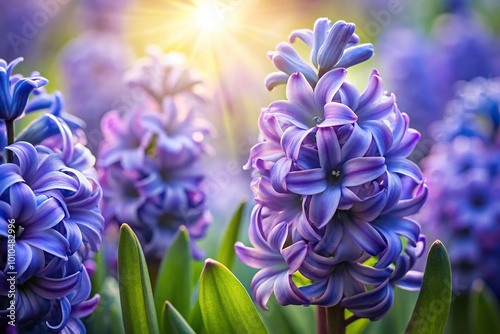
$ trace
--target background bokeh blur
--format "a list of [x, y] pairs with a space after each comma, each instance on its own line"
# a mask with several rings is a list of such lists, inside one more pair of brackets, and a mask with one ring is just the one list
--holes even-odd
[[[441, 119], [463, 82], [479, 77], [492, 79], [500, 75], [500, 2], [496, 0], [459, 1], [411, 0], [120, 0], [1, 0], [0, 5], [0, 57], [10, 61], [21, 55], [25, 60], [18, 68], [25, 75], [36, 69], [50, 80], [49, 91], [60, 90], [66, 95], [67, 111], [86, 120], [89, 146], [96, 154], [101, 137], [99, 123], [102, 113], [114, 109], [123, 110], [134, 100], [133, 92], [125, 88], [123, 75], [136, 58], [144, 56], [149, 46], [156, 45], [166, 52], [174, 51], [184, 53], [189, 64], [202, 74], [211, 102], [208, 117], [217, 132], [212, 142], [213, 153], [205, 162], [207, 176], [204, 182], [209, 207], [215, 219], [206, 239], [199, 244], [212, 257], [218, 239], [232, 213], [243, 198], [251, 201], [250, 172], [240, 168], [245, 164], [250, 147], [257, 142], [257, 119], [261, 109], [275, 100], [284, 98], [283, 86], [268, 93], [263, 83], [265, 76], [274, 69], [266, 55], [294, 29], [311, 28], [318, 17], [355, 22], [362, 43], [370, 42], [375, 45], [375, 57], [349, 71], [349, 77], [360, 90], [364, 89], [371, 68], [378, 68], [388, 91], [396, 94], [399, 108], [410, 115], [411, 125], [422, 133], [422, 140], [412, 158], [418, 163], [430, 153], [437, 137], [434, 122]], [[268, 312], [261, 312], [271, 331], [277, 333], [309, 333], [314, 326], [313, 308], [279, 307], [273, 302]], [[404, 328], [416, 298], [414, 293], [397, 291], [396, 306], [388, 317], [367, 327], [366, 333], [398, 333]], [[238, 263], [234, 273], [248, 287], [254, 271]], [[429, 245], [436, 237], [447, 239], [430, 227]], [[297, 49], [306, 53], [306, 46], [297, 41]], [[247, 242], [245, 225], [240, 239]], [[499, 257], [492, 265], [500, 266]]]

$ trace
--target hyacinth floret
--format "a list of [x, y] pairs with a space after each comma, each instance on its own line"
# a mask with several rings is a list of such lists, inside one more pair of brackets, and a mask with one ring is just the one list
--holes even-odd
[[26, 78], [19, 75], [13, 75], [12, 71], [24, 58], [18, 58], [8, 64], [5, 60], [0, 59], [0, 119], [6, 121], [11, 121], [20, 117], [24, 111], [26, 104], [31, 93], [35, 90], [47, 84], [49, 80], [37, 75], [31, 76]]
[[268, 56], [272, 61], [275, 67], [282, 72], [273, 72], [266, 77], [266, 87], [270, 90], [278, 85], [286, 83], [290, 75], [297, 72], [301, 72], [313, 88], [319, 79], [326, 73], [335, 68], [347, 68], [367, 60], [373, 55], [373, 46], [369, 43], [357, 45], [360, 40], [359, 36], [354, 33], [356, 26], [352, 23], [347, 23], [343, 21], [332, 22], [325, 18], [316, 20], [313, 30], [307, 29], [301, 29], [295, 30], [290, 34], [289, 39], [291, 43], [295, 42], [297, 38], [301, 40], [311, 49], [310, 57], [311, 65], [302, 59], [290, 44], [283, 42], [278, 44], [275, 51], [268, 52]]
[[[105, 139], [101, 145], [99, 158], [100, 178], [104, 190], [103, 213], [110, 225], [127, 223], [134, 229], [148, 258], [155, 261], [163, 256], [181, 225], [186, 227], [193, 241], [203, 237], [212, 218], [205, 206], [205, 195], [201, 187], [204, 176], [201, 166], [201, 158], [209, 149], [204, 139], [210, 134], [211, 129], [208, 123], [199, 113], [207, 107], [203, 103], [199, 77], [184, 63], [184, 59], [178, 54], [164, 54], [155, 48], [146, 59], [140, 59], [135, 67], [126, 75], [130, 85], [141, 93], [140, 102], [127, 113], [111, 111], [104, 116], [101, 124]], [[194, 258], [202, 258], [202, 251], [192, 242], [191, 247]]]
[[[34, 121], [11, 142], [4, 141], [5, 150], [12, 152], [12, 161], [6, 162], [2, 160], [0, 171], [2, 178], [0, 182], [0, 243], [4, 251], [0, 259], [1, 277], [4, 283], [12, 276], [13, 265], [7, 256], [7, 246], [14, 236], [16, 241], [15, 281], [16, 287], [15, 306], [18, 331], [60, 332], [64, 333], [85, 332], [85, 328], [80, 318], [88, 315], [94, 311], [99, 301], [99, 294], [90, 298], [91, 283], [84, 263], [90, 259], [88, 254], [99, 251], [104, 222], [99, 206], [102, 194], [93, 169], [93, 157], [71, 132], [70, 125], [82, 124], [64, 112], [58, 93], [51, 95], [36, 90], [32, 99], [28, 101], [31, 90], [27, 91], [28, 96], [11, 95], [12, 100], [17, 99], [23, 110], [16, 112], [21, 117], [26, 113], [43, 110], [48, 111]], [[7, 322], [9, 285], [3, 283], [0, 287], [1, 310], [0, 315], [2, 326]], [[24, 78], [17, 76], [10, 82], [28, 82]], [[47, 82], [37, 74], [38, 82]], [[1, 94], [4, 101], [8, 91]], [[5, 116], [5, 122], [13, 120]], [[6, 131], [4, 125], [0, 130]]]
[[452, 285], [457, 293], [467, 292], [475, 279], [480, 278], [487, 283], [500, 299], [500, 285], [497, 278], [500, 272], [497, 264], [500, 258], [500, 201], [498, 197], [500, 184], [500, 79], [477, 78], [461, 86], [454, 100], [450, 102], [443, 119], [434, 125], [436, 143], [428, 156], [422, 162], [424, 173], [431, 189], [429, 193], [429, 201], [424, 207], [419, 217], [429, 232], [447, 243], [454, 280]]
[[296, 30], [290, 36], [302, 38], [311, 49], [312, 68], [296, 56], [287, 58], [286, 69], [282, 66], [284, 43], [280, 44], [271, 58], [276, 67], [286, 73], [272, 74], [265, 80], [269, 88], [286, 81], [286, 100], [277, 101], [262, 109], [258, 122], [262, 140], [252, 148], [246, 167], [255, 170], [252, 185], [256, 203], [251, 216], [249, 235], [252, 248], [236, 243], [236, 252], [241, 261], [260, 270], [253, 279], [251, 286], [256, 300], [264, 310], [272, 292], [281, 304], [316, 305], [327, 307], [338, 306], [349, 309], [357, 316], [376, 320], [386, 314], [392, 305], [394, 285], [414, 291], [420, 287], [422, 274], [412, 269], [425, 247], [425, 238], [420, 233], [420, 225], [408, 217], [418, 212], [427, 197], [427, 187], [418, 166], [407, 159], [421, 138], [418, 132], [409, 127], [409, 117], [398, 109], [395, 96], [384, 92], [382, 79], [375, 69], [370, 74], [367, 87], [360, 93], [354, 85], [346, 80], [347, 67], [368, 59], [374, 51], [371, 45], [353, 46], [360, 41], [354, 33], [354, 25], [342, 21], [332, 24], [326, 19], [318, 19], [313, 30]]

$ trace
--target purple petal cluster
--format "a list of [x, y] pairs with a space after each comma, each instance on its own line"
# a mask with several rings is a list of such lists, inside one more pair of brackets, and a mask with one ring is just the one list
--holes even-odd
[[[7, 278], [15, 280], [16, 291], [14, 299], [16, 310], [16, 325], [22, 331], [61, 332], [65, 333], [86, 332], [80, 318], [92, 313], [99, 301], [99, 294], [89, 299], [91, 287], [90, 280], [84, 263], [89, 257], [89, 253], [99, 251], [104, 222], [99, 206], [101, 198], [101, 188], [95, 177], [90, 152], [80, 144], [74, 144], [74, 138], [69, 126], [63, 119], [66, 114], [58, 106], [57, 93], [53, 97], [37, 91], [38, 95], [27, 103], [29, 96], [20, 97], [13, 94], [12, 101], [19, 98], [22, 105], [19, 115], [46, 108], [50, 111], [31, 123], [6, 149], [13, 153], [14, 161], [0, 163], [0, 241], [2, 252], [0, 259], [0, 294], [1, 304], [0, 317], [3, 325], [8, 320], [11, 288]], [[10, 244], [15, 251], [14, 260], [6, 255]], [[18, 82], [27, 81], [23, 78], [18, 78]]]
[[[360, 93], [354, 85], [346, 80], [347, 71], [337, 63], [322, 74], [321, 60], [315, 84], [311, 84], [304, 73], [298, 71], [289, 75], [286, 88], [286, 100], [277, 101], [262, 110], [259, 120], [261, 141], [252, 148], [247, 168], [253, 168], [255, 177], [252, 184], [256, 204], [251, 215], [249, 236], [252, 247], [246, 247], [241, 243], [236, 244], [236, 252], [241, 261], [254, 268], [260, 269], [253, 279], [251, 286], [256, 300], [263, 309], [273, 291], [280, 304], [317, 305], [328, 307], [337, 305], [350, 309], [356, 316], [379, 320], [392, 306], [394, 285], [412, 290], [419, 289], [421, 274], [411, 269], [425, 247], [425, 239], [420, 233], [420, 225], [407, 217], [419, 211], [427, 196], [427, 189], [418, 166], [407, 159], [419, 140], [420, 134], [409, 127], [409, 117], [399, 110], [394, 96], [384, 93], [382, 79], [375, 69], [370, 74], [367, 87]], [[323, 41], [342, 41], [344, 46], [354, 33], [354, 25], [340, 21], [330, 26]], [[347, 50], [342, 53], [327, 43], [320, 59], [338, 59], [329, 52], [346, 56]], [[324, 18], [316, 22], [312, 36], [325, 36]], [[338, 27], [351, 27], [348, 34]]]
[[275, 66], [280, 72], [273, 72], [266, 77], [266, 86], [269, 90], [280, 84], [285, 84], [290, 76], [294, 73], [299, 72], [303, 74], [309, 84], [314, 87], [321, 76], [334, 68], [346, 68], [357, 64], [367, 60], [373, 55], [373, 46], [370, 44], [358, 44], [360, 40], [359, 36], [354, 33], [355, 29], [355, 25], [351, 23], [347, 23], [343, 21], [332, 22], [325, 18], [316, 20], [313, 30], [307, 29], [300, 29], [292, 31], [289, 37], [289, 42], [294, 43], [297, 38], [301, 40], [311, 49], [310, 56], [311, 65], [302, 59], [297, 52], [290, 44], [283, 42], [278, 44], [275, 51], [268, 52], [268, 56], [272, 61]]
[[31, 93], [36, 89], [45, 85], [49, 82], [44, 78], [37, 75], [25, 78], [19, 75], [13, 75], [12, 72], [16, 65], [20, 63], [24, 58], [18, 58], [8, 64], [5, 60], [0, 59], [0, 119], [6, 121], [11, 121], [20, 117], [24, 111], [26, 104]]
[[461, 87], [455, 100], [450, 103], [444, 118], [436, 127], [437, 143], [433, 148], [430, 155], [423, 161], [424, 173], [429, 183], [429, 201], [423, 208], [420, 218], [430, 233], [442, 239], [446, 243], [450, 256], [454, 281], [454, 287], [457, 292], [467, 291], [475, 278], [482, 278], [495, 292], [500, 298], [500, 285], [498, 280], [500, 253], [500, 200], [498, 196], [500, 189], [500, 81], [477, 78]]
[[[100, 149], [99, 161], [101, 182], [104, 190], [103, 212], [109, 225], [127, 223], [134, 229], [140, 240], [147, 257], [156, 261], [163, 257], [178, 229], [182, 224], [186, 227], [193, 241], [203, 237], [208, 226], [211, 222], [211, 217], [205, 206], [205, 195], [200, 185], [204, 177], [200, 160], [208, 148], [204, 142], [210, 131], [209, 125], [200, 114], [203, 106], [192, 99], [200, 88], [200, 79], [192, 80], [192, 70], [180, 61], [179, 55], [165, 55], [156, 53], [145, 59], [140, 59], [129, 75], [131, 85], [142, 92], [141, 103], [126, 114], [111, 110], [103, 117], [102, 130], [105, 137]], [[193, 257], [200, 258], [203, 253], [192, 243]]]

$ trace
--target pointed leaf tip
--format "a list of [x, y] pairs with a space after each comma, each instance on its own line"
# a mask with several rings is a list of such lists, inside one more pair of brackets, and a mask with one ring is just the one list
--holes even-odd
[[429, 251], [421, 289], [418, 299], [409, 323], [406, 330], [405, 334], [439, 334], [443, 333], [446, 325], [451, 304], [452, 288], [452, 282], [450, 262], [446, 248], [440, 240], [436, 240], [432, 245]]
[[235, 251], [234, 246], [238, 239], [238, 236], [242, 223], [246, 205], [246, 200], [243, 200], [238, 207], [234, 213], [227, 227], [221, 242], [217, 259], [219, 262], [223, 264], [230, 270], [232, 269], [235, 257]]
[[471, 288], [470, 295], [469, 318], [471, 322], [473, 333], [500, 333], [500, 320], [498, 316], [500, 313], [500, 308], [496, 299], [495, 295], [482, 279], [476, 279], [473, 283]]
[[181, 226], [169, 249], [166, 252], [161, 263], [156, 282], [154, 292], [156, 313], [159, 319], [162, 319], [162, 309], [166, 300], [169, 300], [176, 308], [179, 313], [185, 318], [188, 318], [191, 306], [192, 284], [192, 279], [193, 271], [189, 235], [187, 229], [183, 226]]
[[151, 286], [147, 267], [143, 252], [138, 239], [133, 231], [127, 224], [123, 224], [120, 228], [118, 250], [118, 275], [120, 298], [124, 328], [127, 333], [159, 333], [157, 318], [154, 305]]
[[163, 323], [162, 329], [164, 334], [195, 334], [195, 331], [191, 328], [187, 322], [171, 303], [168, 301], [166, 301], [163, 306], [162, 314], [163, 318], [162, 325]]
[[203, 321], [205, 328], [208, 333], [268, 333], [250, 297], [243, 286], [235, 276], [223, 265], [212, 259], [207, 259], [200, 280], [200, 289], [199, 300]]

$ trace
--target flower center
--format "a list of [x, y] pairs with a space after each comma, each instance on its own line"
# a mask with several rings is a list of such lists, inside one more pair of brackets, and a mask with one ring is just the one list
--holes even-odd
[[16, 239], [20, 238], [23, 233], [25, 229], [23, 226], [19, 225], [17, 225], [15, 236], [16, 236]]
[[340, 182], [341, 174], [339, 170], [334, 170], [330, 172], [331, 173], [327, 175], [330, 182], [333, 183], [337, 183], [339, 180]]
[[317, 123], [315, 124], [319, 124], [323, 122], [323, 119], [321, 117], [317, 116], [316, 116], [312, 119]]

